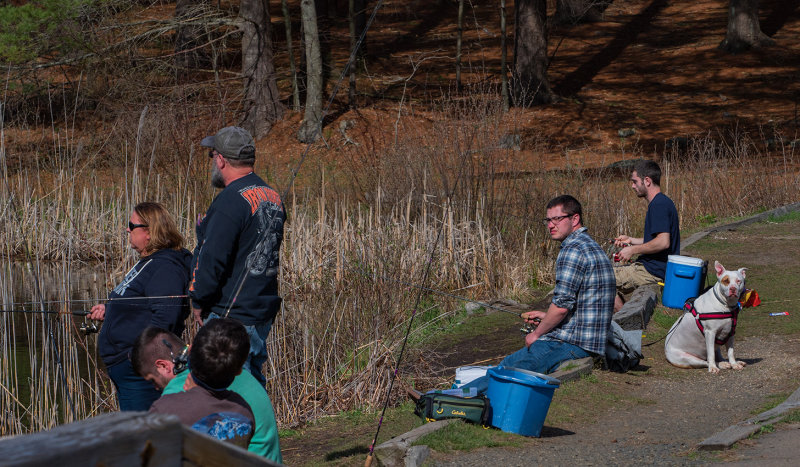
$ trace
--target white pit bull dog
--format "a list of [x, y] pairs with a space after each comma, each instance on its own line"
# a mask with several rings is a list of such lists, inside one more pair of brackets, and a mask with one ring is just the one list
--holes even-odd
[[[682, 368], [702, 368], [707, 366], [709, 372], [718, 373], [720, 368], [741, 370], [745, 366], [744, 362], [734, 360], [734, 336], [739, 307], [738, 302], [741, 295], [745, 290], [745, 267], [735, 271], [726, 270], [719, 262], [715, 261], [715, 268], [718, 281], [714, 286], [696, 299], [693, 307], [687, 304], [687, 311], [674, 323], [665, 340], [665, 354], [668, 361], [675, 366]], [[718, 347], [723, 345], [727, 347], [727, 362], [721, 362], [718, 367], [715, 359], [722, 360]]]

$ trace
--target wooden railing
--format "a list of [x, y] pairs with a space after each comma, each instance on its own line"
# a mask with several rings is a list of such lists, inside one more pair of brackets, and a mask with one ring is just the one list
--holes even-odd
[[259, 467], [280, 465], [235, 446], [223, 442], [183, 426], [176, 416], [141, 412], [115, 412], [101, 415], [78, 422], [59, 426], [51, 430], [28, 435], [0, 438], [0, 466], [36, 466], [79, 467], [94, 466], [203, 467], [228, 466]]

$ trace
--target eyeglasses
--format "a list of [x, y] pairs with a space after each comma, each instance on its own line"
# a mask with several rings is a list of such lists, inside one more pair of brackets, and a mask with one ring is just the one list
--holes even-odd
[[553, 224], [557, 224], [563, 220], [570, 217], [574, 215], [575, 214], [568, 214], [570, 215], [556, 216], [542, 219], [543, 225], [547, 225], [552, 222]]
[[137, 228], [145, 228], [149, 226], [146, 224], [135, 224], [129, 221], [128, 224], [128, 231], [132, 231]]

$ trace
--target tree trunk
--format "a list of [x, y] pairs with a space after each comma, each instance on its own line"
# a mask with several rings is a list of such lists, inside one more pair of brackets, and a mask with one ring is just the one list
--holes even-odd
[[244, 86], [243, 115], [241, 125], [246, 129], [256, 138], [265, 136], [271, 128], [272, 124], [282, 116], [284, 111], [277, 88], [273, 59], [273, 51], [270, 33], [270, 20], [267, 5], [267, 0], [241, 0], [240, 7], [240, 15], [242, 22], [242, 73]]
[[550, 87], [546, 74], [548, 60], [547, 53], [546, 0], [516, 0], [515, 5], [515, 19], [514, 65], [512, 77], [514, 105], [522, 107], [528, 107], [535, 104], [548, 103], [553, 102], [555, 97]]
[[322, 100], [322, 63], [317, 25], [317, 19], [314, 0], [301, 0], [301, 12], [305, 48], [307, 84], [304, 118], [297, 135], [300, 142], [309, 143], [316, 141], [321, 134]]
[[510, 107], [507, 72], [507, 37], [506, 14], [506, 0], [500, 0], [500, 38], [501, 60], [501, 93], [504, 111], [508, 111]]
[[576, 24], [602, 21], [603, 17], [603, 11], [609, 2], [606, 0], [556, 0], [556, 10], [554, 17], [554, 21], [564, 24]]
[[206, 33], [205, 28], [198, 25], [186, 25], [182, 23], [202, 15], [207, 9], [207, 4], [204, 2], [198, 2], [195, 0], [177, 0], [174, 15], [175, 20], [178, 24], [176, 30], [174, 51], [175, 53], [175, 65], [178, 72], [185, 71], [190, 68], [194, 68], [208, 63], [208, 56], [200, 48], [203, 43], [203, 37]]
[[282, 11], [284, 18], [288, 57], [291, 75], [292, 77], [292, 106], [293, 110], [299, 110], [300, 106], [300, 99], [297, 72], [293, 49], [292, 31], [291, 24], [291, 18], [287, 0], [281, 0]]
[[730, 0], [729, 7], [729, 17], [727, 31], [725, 39], [720, 43], [719, 48], [730, 53], [738, 53], [753, 48], [758, 48], [774, 44], [774, 41], [763, 33], [760, 27], [758, 14], [759, 4], [759, 0]]

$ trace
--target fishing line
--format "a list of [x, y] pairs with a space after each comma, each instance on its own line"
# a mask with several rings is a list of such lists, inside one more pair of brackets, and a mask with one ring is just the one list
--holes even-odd
[[[423, 289], [428, 280], [433, 263], [434, 255], [437, 250], [446, 224], [442, 222], [431, 250], [428, 256], [428, 260], [424, 271], [422, 280], [417, 295], [408, 325], [394, 369], [391, 376], [384, 403], [373, 440], [369, 448], [369, 452], [365, 463], [365, 467], [369, 467], [371, 465], [374, 452], [374, 448], [378, 438], [390, 399], [394, 383], [397, 377], [409, 336], [411, 332], [416, 313], [422, 298]], [[452, 208], [452, 196], [461, 181], [465, 164], [459, 164], [459, 165], [459, 170], [455, 181], [451, 189], [446, 198], [447, 204], [443, 217], [446, 219]], [[465, 158], [468, 153], [462, 152], [458, 155]]]
[[[337, 81], [326, 105], [322, 112], [318, 129], [320, 138], [324, 139], [322, 133], [322, 125], [345, 77], [353, 63], [370, 27], [383, 3], [383, 0], [379, 0], [375, 7], [350, 55], [350, 56]], [[291, 173], [288, 183], [281, 196], [281, 208], [285, 210], [284, 200], [288, 197], [291, 188], [314, 142], [308, 142], [302, 154], [300, 159]], [[227, 318], [230, 313], [233, 306], [247, 279], [249, 267], [246, 263], [237, 280], [237, 285], [236, 290], [227, 307], [223, 317]], [[273, 231], [278, 215], [272, 217], [269, 227], [262, 232], [263, 237]], [[260, 244], [263, 238], [259, 238], [255, 245]]]
[[41, 310], [0, 310], [0, 313], [19, 313], [42, 314], [49, 314], [64, 315], [71, 314], [77, 316], [85, 316], [91, 313], [86, 310], [63, 311]]

